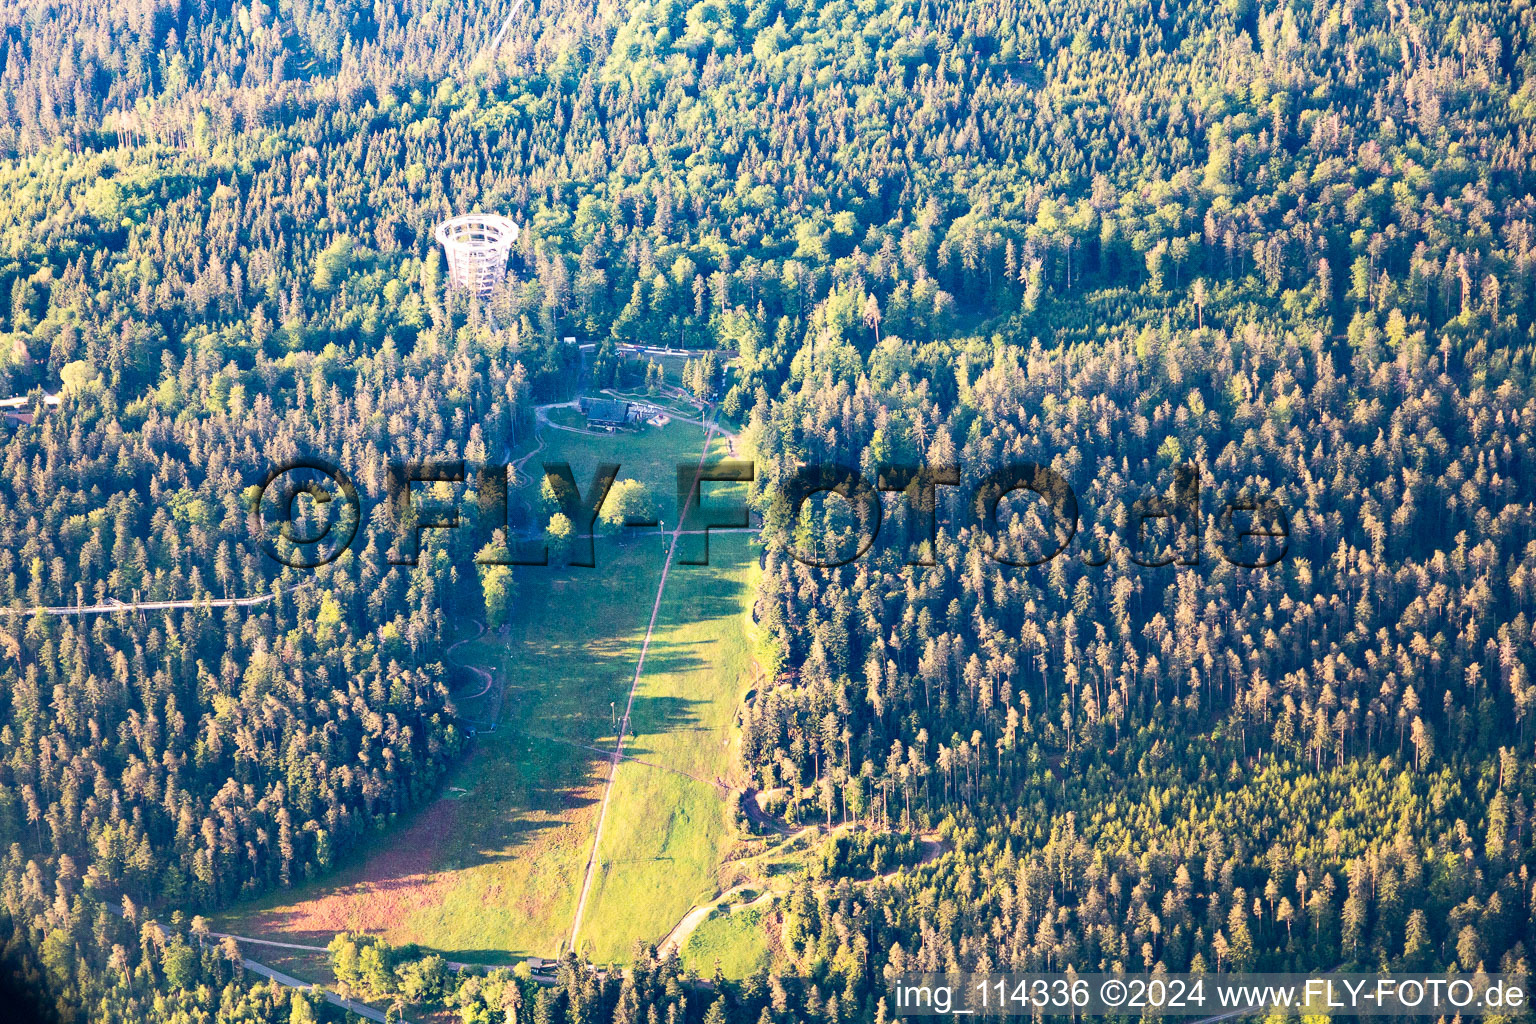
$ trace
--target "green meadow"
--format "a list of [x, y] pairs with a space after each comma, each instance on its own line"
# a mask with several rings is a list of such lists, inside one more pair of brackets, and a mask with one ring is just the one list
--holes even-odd
[[[469, 615], [456, 625], [454, 660], [492, 671], [492, 688], [468, 672], [454, 672], [462, 717], [478, 726], [473, 751], [448, 780], [440, 799], [376, 839], [330, 875], [238, 909], [218, 920], [219, 931], [324, 944], [337, 930], [360, 930], [442, 951], [452, 959], [490, 963], [557, 954], [567, 944], [594, 835], [617, 715], [622, 716], [660, 580], [665, 547], [653, 530], [598, 538], [596, 568], [533, 567], [515, 570], [517, 611], [507, 629], [477, 635]], [[726, 791], [714, 783], [729, 772], [735, 711], [751, 677], [743, 623], [757, 558], [755, 542], [740, 534], [712, 538], [710, 567], [672, 565], [636, 695], [626, 756], [616, 775], [580, 945], [599, 960], [625, 960], [635, 940], [657, 941], [697, 902], [717, 892], [719, 865], [732, 840]], [[675, 423], [636, 434], [594, 436], [544, 428], [545, 447], [526, 468], [536, 473], [538, 461], [569, 461], [583, 490], [598, 462], [619, 462], [619, 477], [639, 479], [651, 489], [669, 526], [674, 518], [677, 464], [697, 462], [703, 429]], [[724, 455], [725, 442], [716, 437], [710, 454]], [[477, 591], [461, 603], [474, 610]], [[532, 499], [536, 483], [519, 492]]]
[[703, 977], [710, 977], [717, 966], [725, 977], [734, 979], [745, 978], [757, 970], [770, 966], [771, 956], [769, 938], [765, 930], [765, 916], [760, 908], [754, 907], [734, 911], [723, 909], [715, 912], [699, 925], [682, 948], [681, 955], [686, 967]]
[[626, 759], [618, 768], [599, 854], [596, 877], [577, 946], [599, 961], [624, 959], [635, 940], [658, 941], [695, 905], [719, 893], [719, 867], [730, 845], [733, 831], [727, 789], [735, 713], [752, 677], [743, 617], [757, 563], [756, 544], [738, 533], [712, 538], [709, 566], [672, 565], [635, 699], [631, 738], [625, 745]]

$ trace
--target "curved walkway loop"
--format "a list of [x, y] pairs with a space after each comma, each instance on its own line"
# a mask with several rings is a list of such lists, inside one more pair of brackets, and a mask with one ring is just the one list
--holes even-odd
[[[466, 701], [477, 699], [487, 694], [495, 684], [495, 668], [488, 670], [455, 657], [454, 651], [465, 644], [477, 640], [486, 633], [486, 625], [478, 620], [470, 620], [477, 628], [476, 635], [458, 640], [444, 650], [445, 661], [451, 666], [463, 669], [473, 674], [482, 684], [480, 689], [474, 693], [462, 696], [457, 700]], [[500, 709], [505, 692], [504, 682], [495, 695], [495, 705], [490, 714], [488, 722], [467, 718], [463, 719], [476, 729], [488, 733], [494, 732], [499, 724]]]

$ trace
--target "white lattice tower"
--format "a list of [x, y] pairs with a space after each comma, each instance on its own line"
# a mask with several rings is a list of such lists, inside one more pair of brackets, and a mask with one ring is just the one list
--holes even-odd
[[447, 257], [451, 286], [485, 297], [504, 278], [511, 249], [519, 234], [519, 227], [508, 218], [495, 215], [468, 214], [455, 217], [439, 225], [435, 232], [435, 239], [443, 248]]

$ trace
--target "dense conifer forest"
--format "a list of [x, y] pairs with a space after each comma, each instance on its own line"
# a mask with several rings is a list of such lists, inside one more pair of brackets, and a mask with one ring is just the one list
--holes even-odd
[[[0, 9], [0, 394], [27, 399], [0, 427], [0, 922], [9, 987], [57, 1021], [310, 1021], [334, 1010], [248, 973], [198, 916], [318, 876], [432, 796], [470, 740], [448, 694], [445, 622], [474, 589], [469, 537], [453, 536], [407, 567], [383, 499], [388, 458], [497, 459], [586, 373], [598, 384], [650, 379], [621, 343], [695, 349], [752, 458], [767, 550], [755, 608], [767, 681], [742, 710], [741, 769], [787, 823], [862, 824], [784, 904], [771, 971], [703, 985], [648, 948], [619, 977], [565, 959], [553, 986], [504, 970], [454, 973], [410, 950], [335, 953], [361, 993], [445, 1005], [466, 1024], [885, 1024], [885, 979], [899, 970], [1526, 970], [1536, 944], [1536, 477], [1536, 9], [1528, 2], [1357, 0], [830, 0], [498, 0], [489, 4], [39, 0]], [[308, 453], [348, 465], [371, 504], [352, 550], [311, 574], [266, 559], [245, 502], [269, 465]], [[811, 568], [795, 552], [852, 552], [869, 525], [834, 498], [786, 514], [779, 485], [802, 463], [959, 466], [960, 485], [938, 487], [937, 536], [914, 567], [898, 495], [870, 552], [838, 568]], [[995, 537], [971, 524], [965, 500], [989, 471], [1023, 461], [1050, 467], [1074, 488], [1081, 518], [1074, 540], [1044, 565], [1017, 568], [993, 557], [1055, 547], [1046, 503], [1007, 498]], [[498, 209], [522, 224], [508, 281], [485, 303], [448, 290], [433, 225], [466, 209]], [[1275, 538], [1239, 538], [1228, 504], [1263, 499], [1286, 512], [1285, 554], [1263, 569], [1233, 564], [1237, 544], [1275, 554]], [[139, 615], [51, 616], [37, 607], [269, 596], [263, 603]], [[1187, 465], [1199, 478], [1198, 516], [1141, 521]], [[938, 832], [947, 852], [917, 864], [909, 836]]]

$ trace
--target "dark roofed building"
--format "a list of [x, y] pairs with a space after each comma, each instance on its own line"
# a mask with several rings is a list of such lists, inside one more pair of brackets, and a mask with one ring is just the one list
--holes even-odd
[[587, 420], [588, 426], [611, 428], [624, 425], [630, 418], [630, 403], [622, 400], [581, 398], [580, 407]]

